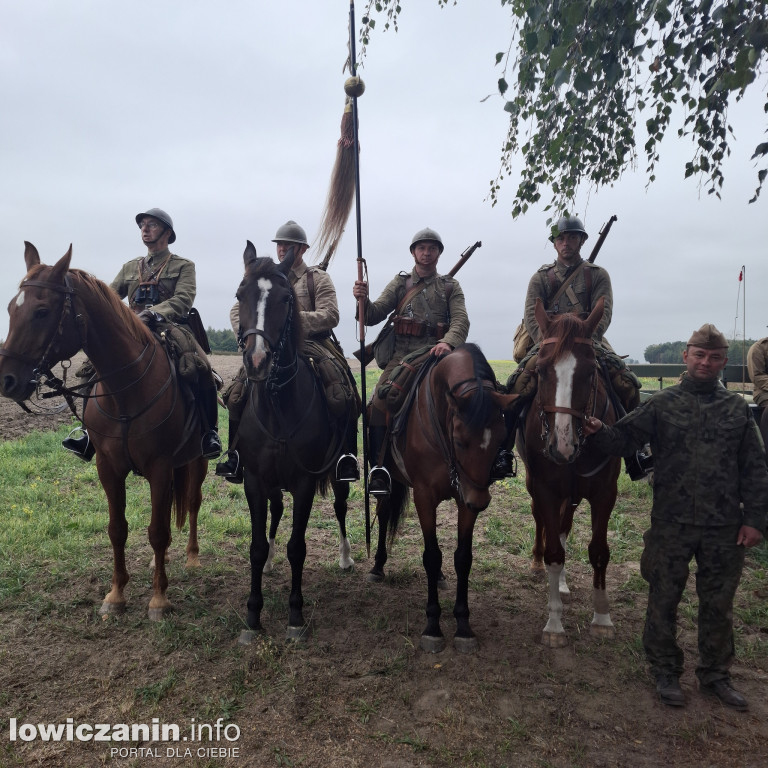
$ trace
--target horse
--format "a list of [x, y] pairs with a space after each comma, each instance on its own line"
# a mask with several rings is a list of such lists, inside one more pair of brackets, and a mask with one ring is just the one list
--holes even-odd
[[458, 652], [471, 653], [479, 647], [469, 621], [468, 584], [472, 561], [473, 532], [477, 517], [490, 503], [491, 468], [498, 449], [506, 437], [504, 412], [510, 408], [518, 395], [506, 395], [498, 390], [494, 372], [479, 348], [472, 343], [461, 345], [451, 352], [426, 364], [414, 386], [412, 406], [402, 412], [402, 423], [395, 422], [385, 464], [392, 478], [392, 494], [378, 497], [376, 510], [379, 526], [379, 538], [371, 576], [377, 581], [383, 580], [388, 546], [392, 544], [404, 514], [411, 488], [424, 539], [423, 563], [427, 578], [427, 622], [419, 643], [424, 651], [438, 653], [446, 647], [440, 624], [441, 609], [438, 597], [438, 583], [441, 579], [442, 553], [437, 540], [437, 507], [443, 500], [454, 499], [458, 509], [458, 539], [454, 562], [457, 580], [454, 613], [456, 624], [454, 646]]
[[[291, 535], [286, 548], [292, 575], [286, 638], [291, 641], [303, 641], [312, 629], [303, 616], [302, 576], [306, 553], [306, 528], [316, 492], [325, 495], [330, 484], [334, 497], [334, 509], [342, 537], [341, 547], [349, 548], [345, 524], [350, 482], [337, 482], [334, 478], [336, 460], [343, 447], [346, 425], [333, 418], [328, 409], [323, 389], [309, 359], [301, 353], [302, 333], [299, 313], [295, 309], [295, 295], [288, 277], [295, 255], [292, 248], [278, 265], [270, 258], [259, 258], [252, 243], [248, 241], [243, 255], [245, 275], [237, 291], [240, 316], [240, 340], [249, 389], [238, 432], [238, 449], [243, 467], [244, 489], [250, 513], [252, 533], [250, 552], [251, 584], [247, 607], [247, 629], [241, 633], [240, 644], [247, 644], [262, 630], [261, 613], [263, 608], [262, 577], [270, 555], [270, 543], [265, 535], [268, 503], [272, 513], [270, 536], [272, 543], [282, 509], [281, 488], [293, 496]], [[356, 407], [352, 402], [347, 418], [357, 419]]]
[[621, 459], [600, 454], [585, 437], [582, 427], [585, 418], [595, 414], [606, 424], [616, 423], [617, 413], [598, 365], [591, 337], [603, 316], [604, 302], [601, 297], [585, 321], [570, 313], [549, 318], [540, 300], [536, 301], [535, 314], [542, 336], [537, 362], [538, 387], [535, 399], [518, 425], [516, 445], [526, 468], [526, 483], [536, 527], [532, 568], [540, 571], [543, 559], [548, 579], [549, 615], [542, 634], [542, 643], [549, 647], [564, 647], [568, 642], [562, 622], [562, 596], [569, 593], [564, 572], [566, 539], [571, 530], [575, 511], [582, 498], [590, 501], [592, 534], [588, 550], [593, 573], [593, 616], [590, 631], [596, 637], [612, 638], [615, 632], [610, 616], [605, 580], [610, 554], [607, 539], [608, 524], [616, 499]]
[[[28, 271], [9, 307], [10, 325], [4, 347], [0, 351], [0, 394], [22, 403], [44, 382], [54, 380], [49, 368], [84, 349], [96, 370], [96, 379], [81, 416], [94, 445], [98, 475], [108, 501], [109, 515], [108, 531], [113, 551], [112, 585], [100, 608], [100, 615], [122, 613], [126, 608], [125, 587], [129, 579], [125, 559], [127, 534], [125, 481], [130, 471], [145, 476], [150, 486], [152, 513], [147, 535], [154, 553], [153, 591], [148, 610], [150, 620], [160, 620], [172, 607], [167, 595], [166, 555], [171, 539], [171, 514], [174, 507], [177, 529], [189, 518], [190, 526], [186, 567], [198, 566], [197, 516], [202, 499], [201, 487], [207, 471], [207, 461], [202, 458], [198, 425], [191, 419], [195, 408], [187, 402], [173, 364], [160, 340], [155, 337], [109, 286], [84, 271], [70, 268], [72, 246], [54, 266], [42, 265], [37, 249], [26, 241], [24, 258]], [[69, 398], [72, 409], [74, 391], [60, 385], [58, 390]]]

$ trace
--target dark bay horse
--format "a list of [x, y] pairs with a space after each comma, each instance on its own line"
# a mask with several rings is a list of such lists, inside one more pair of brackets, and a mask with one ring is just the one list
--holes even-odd
[[518, 396], [497, 392], [495, 375], [479, 348], [473, 344], [465, 344], [434, 362], [417, 385], [413, 404], [402, 427], [396, 429], [386, 463], [392, 477], [392, 494], [377, 500], [379, 538], [373, 574], [382, 579], [388, 544], [393, 540], [406, 507], [409, 487], [413, 488], [413, 497], [424, 539], [423, 562], [427, 577], [427, 623], [421, 637], [421, 647], [428, 652], [441, 652], [446, 644], [440, 625], [441, 608], [438, 597], [438, 581], [441, 575], [442, 555], [437, 538], [437, 506], [443, 501], [453, 497], [458, 507], [458, 539], [454, 562], [457, 580], [454, 613], [457, 625], [453, 646], [460, 652], [471, 652], [477, 649], [477, 640], [469, 622], [468, 583], [472, 562], [473, 531], [478, 514], [490, 504], [490, 473], [496, 453], [506, 435], [504, 413]]
[[601, 297], [585, 322], [571, 314], [549, 317], [538, 299], [535, 312], [542, 336], [537, 362], [538, 382], [537, 393], [517, 434], [517, 447], [526, 467], [526, 482], [536, 526], [533, 567], [539, 569], [543, 558], [548, 579], [549, 617], [542, 635], [543, 645], [560, 648], [568, 643], [562, 623], [562, 594], [569, 593], [564, 577], [565, 543], [572, 526], [575, 510], [583, 498], [590, 502], [592, 535], [588, 550], [593, 572], [593, 615], [591, 634], [603, 637], [613, 637], [614, 629], [610, 617], [605, 581], [610, 554], [607, 539], [608, 522], [616, 500], [621, 459], [600, 454], [586, 441], [582, 426], [584, 418], [594, 414], [608, 425], [616, 422], [616, 414], [598, 366], [591, 338], [602, 317], [604, 304]]
[[118, 613], [125, 609], [124, 589], [129, 579], [125, 559], [127, 533], [125, 480], [132, 470], [144, 476], [150, 484], [152, 512], [147, 534], [154, 553], [153, 593], [148, 610], [150, 619], [158, 620], [172, 607], [166, 595], [168, 582], [164, 561], [171, 538], [171, 511], [175, 506], [175, 522], [180, 529], [188, 515], [190, 524], [186, 566], [198, 565], [197, 516], [201, 501], [201, 487], [208, 465], [201, 455], [199, 428], [189, 420], [195, 409], [186, 403], [173, 366], [162, 345], [108, 285], [83, 271], [70, 269], [71, 249], [53, 266], [42, 265], [36, 247], [26, 242], [25, 260], [28, 271], [9, 307], [10, 323], [8, 336], [0, 353], [0, 393], [21, 403], [34, 392], [41, 378], [49, 377], [50, 367], [84, 349], [96, 370], [96, 381], [84, 408], [83, 419], [96, 450], [96, 465], [109, 505], [109, 532], [114, 558], [112, 585], [101, 606], [100, 614]]
[[[266, 533], [268, 501], [273, 515], [270, 538], [276, 526], [275, 513], [282, 514], [281, 489], [291, 492], [293, 499], [292, 530], [286, 550], [292, 574], [287, 635], [290, 640], [301, 640], [310, 631], [303, 615], [302, 577], [306, 553], [306, 531], [316, 491], [325, 494], [330, 484], [334, 494], [334, 508], [344, 543], [349, 482], [335, 482], [335, 463], [343, 447], [346, 425], [333, 418], [329, 412], [322, 387], [306, 356], [301, 354], [302, 337], [300, 317], [288, 275], [294, 260], [292, 249], [278, 265], [270, 258], [259, 258], [249, 240], [244, 253], [245, 275], [237, 291], [244, 364], [250, 384], [248, 399], [238, 428], [238, 448], [244, 471], [244, 488], [251, 515], [252, 539], [250, 551], [251, 585], [247, 608], [247, 629], [241, 636], [241, 643], [250, 642], [253, 632], [262, 630], [260, 617], [263, 608], [262, 577], [270, 548]], [[354, 405], [348, 418], [358, 419]]]

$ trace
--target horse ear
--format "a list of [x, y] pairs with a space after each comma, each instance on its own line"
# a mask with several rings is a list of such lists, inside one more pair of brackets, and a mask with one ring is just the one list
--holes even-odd
[[69, 249], [61, 259], [53, 266], [50, 277], [53, 282], [61, 282], [62, 284], [65, 282], [64, 278], [66, 273], [70, 267], [72, 252], [72, 245], [70, 244]]
[[291, 245], [288, 250], [285, 257], [280, 263], [277, 269], [285, 275], [287, 275], [294, 263], [295, 259], [296, 251], [296, 245]]
[[28, 241], [24, 241], [25, 245], [25, 250], [24, 257], [26, 266], [28, 272], [33, 266], [41, 264], [39, 254], [35, 246]]
[[246, 267], [252, 262], [253, 262], [258, 258], [255, 246], [253, 244], [250, 240], [247, 240], [247, 244], [243, 256], [244, 263]]
[[600, 297], [596, 302], [594, 307], [589, 316], [587, 317], [586, 322], [589, 330], [587, 335], [591, 337], [602, 318], [604, 311], [604, 297]]
[[543, 337], [546, 333], [549, 326], [549, 320], [541, 298], [537, 297], [535, 301], [535, 316]]

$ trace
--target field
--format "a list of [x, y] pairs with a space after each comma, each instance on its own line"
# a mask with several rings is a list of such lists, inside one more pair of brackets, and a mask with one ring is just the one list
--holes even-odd
[[[59, 445], [73, 419], [66, 413], [30, 417], [5, 400], [0, 405], [0, 501], [4, 515], [0, 535], [0, 767], [191, 766], [263, 767], [270, 766], [400, 768], [434, 766], [563, 768], [601, 766], [765, 766], [768, 762], [768, 583], [768, 547], [751, 550], [735, 608], [736, 654], [732, 678], [752, 704], [749, 713], [731, 712], [699, 692], [695, 683], [697, 602], [693, 574], [680, 609], [680, 640], [686, 652], [686, 708], [673, 711], [657, 702], [640, 644], [647, 590], [637, 566], [650, 508], [650, 486], [623, 478], [609, 533], [612, 556], [607, 579], [616, 639], [602, 642], [591, 638], [591, 572], [587, 556], [589, 513], [580, 508], [568, 550], [567, 570], [572, 594], [564, 615], [570, 645], [557, 651], [541, 646], [540, 635], [546, 620], [546, 589], [542, 576], [529, 568], [533, 529], [523, 476], [494, 485], [492, 505], [477, 522], [469, 607], [481, 647], [473, 657], [459, 654], [450, 646], [437, 656], [419, 650], [426, 595], [419, 522], [411, 515], [391, 554], [385, 584], [368, 584], [361, 487], [353, 488], [349, 518], [355, 568], [350, 574], [339, 571], [337, 530], [330, 503], [318, 498], [310, 524], [304, 594], [314, 633], [300, 646], [284, 643], [290, 573], [284, 549], [290, 526], [287, 514], [280, 532], [274, 572], [265, 578], [265, 634], [249, 647], [239, 646], [249, 582], [250, 525], [243, 490], [208, 474], [200, 523], [202, 568], [188, 571], [182, 566], [186, 532], [174, 532], [169, 575], [174, 613], [159, 623], [146, 619], [151, 575], [146, 537], [148, 489], [141, 477], [129, 481], [128, 611], [104, 621], [97, 613], [112, 574], [105, 501], [94, 467], [66, 454]], [[113, 742], [40, 738], [39, 725], [68, 723], [78, 724], [176, 724], [182, 741]], [[442, 593], [443, 628], [450, 640], [453, 630], [455, 511], [448, 503], [441, 510], [440, 534], [449, 589]], [[228, 380], [239, 359], [216, 356], [213, 365]], [[500, 379], [505, 377], [505, 364], [495, 364]]]

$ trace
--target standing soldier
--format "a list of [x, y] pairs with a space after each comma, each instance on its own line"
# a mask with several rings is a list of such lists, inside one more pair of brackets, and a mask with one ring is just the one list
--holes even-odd
[[759, 422], [764, 444], [768, 447], [768, 337], [764, 337], [753, 344], [749, 349], [747, 359], [749, 375], [753, 385], [753, 400], [761, 408], [762, 414]]
[[356, 280], [352, 291], [355, 299], [365, 299], [365, 325], [372, 326], [381, 323], [391, 312], [396, 312], [393, 331], [395, 340], [392, 358], [386, 362], [378, 383], [372, 394], [369, 424], [369, 453], [372, 466], [368, 484], [369, 494], [384, 495], [391, 493], [391, 479], [387, 470], [382, 466], [387, 429], [387, 407], [378, 390], [383, 384], [387, 383], [393, 370], [406, 355], [425, 347], [431, 347], [430, 354], [436, 356], [445, 354], [466, 341], [469, 327], [464, 295], [460, 285], [454, 278], [437, 274], [437, 264], [444, 247], [440, 234], [426, 227], [415, 234], [409, 247], [415, 263], [411, 272], [401, 272], [393, 278], [376, 301], [369, 301], [367, 281]]
[[685, 706], [685, 697], [678, 681], [683, 670], [683, 653], [676, 640], [676, 611], [689, 576], [689, 563], [694, 556], [697, 562], [696, 589], [699, 599], [698, 630], [699, 663], [695, 671], [701, 689], [735, 710], [747, 710], [747, 700], [732, 687], [729, 670], [734, 657], [733, 602], [744, 564], [745, 550], [761, 542], [768, 512], [768, 469], [760, 436], [743, 397], [724, 388], [718, 378], [727, 361], [728, 342], [718, 329], [707, 323], [693, 333], [682, 356], [687, 369], [680, 384], [662, 390], [611, 427], [594, 417], [585, 418], [585, 431], [605, 453], [621, 456], [649, 441], [654, 457], [653, 503], [650, 528], [644, 535], [645, 546], [641, 560], [641, 573], [650, 586], [643, 644], [659, 698], [669, 706]]

